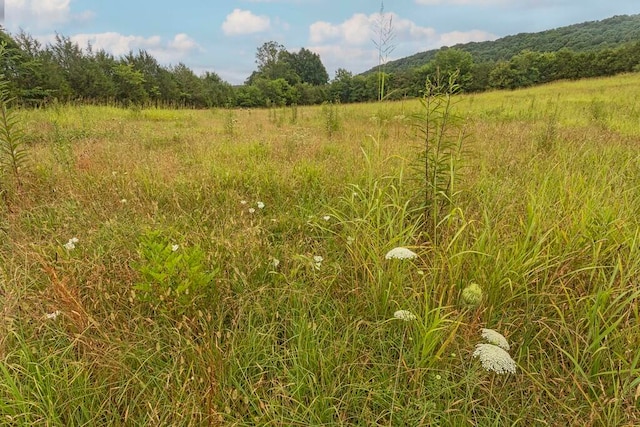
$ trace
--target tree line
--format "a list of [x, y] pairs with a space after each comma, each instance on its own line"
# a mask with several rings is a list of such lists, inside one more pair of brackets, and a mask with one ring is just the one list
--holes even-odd
[[54, 42], [44, 46], [23, 31], [15, 36], [0, 31], [0, 43], [4, 43], [9, 53], [0, 64], [0, 70], [8, 81], [8, 92], [21, 104], [27, 106], [41, 106], [55, 101], [126, 106], [154, 106], [200, 108], [223, 107], [259, 107], [320, 104], [326, 102], [346, 103], [376, 101], [379, 95], [381, 77], [385, 82], [385, 94], [388, 99], [421, 96], [426, 80], [459, 72], [458, 83], [463, 91], [476, 92], [494, 89], [514, 89], [564, 79], [577, 79], [610, 75], [640, 70], [640, 45], [638, 41], [592, 51], [577, 52], [564, 48], [554, 52], [522, 51], [506, 60], [480, 61], [467, 51], [456, 48], [439, 49], [425, 65], [384, 73], [385, 68], [357, 75], [345, 69], [338, 69], [331, 80], [319, 56], [304, 47], [293, 53], [277, 42], [265, 42], [256, 52], [256, 69], [242, 85], [232, 86], [212, 71], [197, 75], [183, 63], [172, 66], [163, 66], [144, 49], [117, 58], [103, 50], [96, 50], [89, 46], [82, 48], [68, 37], [57, 35]]

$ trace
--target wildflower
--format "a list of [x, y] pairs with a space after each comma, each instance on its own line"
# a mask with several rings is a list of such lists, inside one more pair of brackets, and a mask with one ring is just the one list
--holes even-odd
[[120, 200], [121, 205], [122, 204], [126, 204], [127, 203], [127, 199], [124, 199], [124, 198]]
[[395, 312], [394, 313], [394, 318], [405, 321], [411, 321], [416, 319], [417, 317], [411, 312], [407, 310], [399, 310]]
[[329, 215], [325, 215], [324, 217], [323, 215], [323, 219], [326, 221], [329, 221], [330, 220], [330, 216]]
[[265, 204], [263, 202], [259, 201], [258, 203], [257, 201], [257, 206], [259, 209], [263, 209], [265, 206]]
[[417, 257], [417, 254], [410, 250], [406, 248], [402, 247], [396, 247], [388, 252], [385, 257], [387, 259], [413, 259]]
[[251, 214], [255, 213], [255, 209], [254, 208], [250, 208], [249, 207], [248, 212]]
[[497, 346], [506, 351], [510, 350], [510, 347], [505, 337], [497, 331], [490, 329], [483, 328], [481, 331], [482, 337], [484, 339], [491, 344]]
[[59, 310], [53, 311], [55, 312], [45, 314], [45, 318], [51, 320], [55, 320], [61, 313], [61, 311]]
[[351, 236], [348, 236], [346, 240], [346, 243], [349, 245], [354, 244], [352, 243], [356, 240]]
[[274, 269], [278, 267], [280, 263], [280, 261], [276, 258], [272, 258], [271, 262], [271, 266], [272, 265]]
[[322, 256], [316, 255], [312, 257], [313, 258], [315, 266], [316, 269], [320, 269], [323, 261], [324, 260]]
[[478, 357], [484, 369], [488, 371], [493, 371], [499, 374], [508, 373], [516, 374], [516, 363], [504, 349], [492, 344], [477, 344], [476, 349], [473, 354], [473, 357]]
[[462, 294], [462, 299], [465, 304], [473, 307], [477, 307], [482, 301], [483, 295], [481, 287], [477, 283], [473, 283], [463, 289]]
[[247, 203], [247, 201], [246, 200], [242, 200], [239, 202], [243, 205], [246, 205]]
[[75, 237], [74, 237], [70, 239], [69, 240], [67, 243], [62, 246], [66, 247], [64, 248], [70, 251], [71, 250], [75, 249], [75, 244], [79, 242], [79, 239]]
[[179, 248], [179, 245], [177, 244], [173, 244], [171, 248], [172, 252], [176, 252]]

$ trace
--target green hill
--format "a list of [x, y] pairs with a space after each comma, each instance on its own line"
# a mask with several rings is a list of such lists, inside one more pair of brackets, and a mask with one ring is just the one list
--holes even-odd
[[[554, 52], [565, 48], [575, 52], [592, 51], [615, 47], [629, 42], [640, 41], [640, 14], [616, 16], [602, 20], [586, 22], [535, 33], [523, 33], [507, 36], [494, 41], [474, 42], [450, 46], [470, 53], [476, 63], [508, 60], [524, 50], [528, 50], [536, 52]], [[423, 66], [433, 59], [438, 51], [445, 48], [426, 51], [393, 61], [386, 64], [386, 71], [391, 73]], [[362, 74], [366, 74], [377, 70], [373, 68]]]

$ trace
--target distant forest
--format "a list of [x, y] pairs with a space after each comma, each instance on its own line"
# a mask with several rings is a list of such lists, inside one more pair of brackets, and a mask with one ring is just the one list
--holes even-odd
[[564, 79], [577, 79], [610, 75], [640, 70], [640, 15], [627, 15], [535, 33], [524, 33], [488, 42], [462, 44], [421, 53], [387, 63], [357, 76], [345, 69], [339, 69], [331, 81], [318, 55], [304, 48], [297, 52], [290, 52], [280, 43], [268, 42], [257, 48], [256, 58], [257, 68], [243, 85], [232, 86], [213, 72], [197, 75], [183, 63], [165, 67], [143, 49], [117, 58], [107, 52], [80, 46], [67, 37], [58, 35], [53, 43], [43, 45], [24, 31], [14, 36], [0, 30], [0, 40], [7, 52], [0, 64], [0, 71], [9, 83], [9, 89], [16, 102], [25, 106], [43, 106], [53, 102], [77, 103], [148, 107], [153, 106], [185, 108], [236, 107], [259, 107], [316, 104], [327, 102], [366, 102], [378, 99], [380, 78], [384, 76], [386, 94], [388, 99], [421, 96], [426, 80], [456, 72], [462, 92], [478, 92], [493, 89], [514, 89]]

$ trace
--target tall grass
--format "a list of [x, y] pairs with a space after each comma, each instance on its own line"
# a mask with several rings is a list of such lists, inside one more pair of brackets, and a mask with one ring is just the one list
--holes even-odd
[[[0, 212], [0, 421], [11, 425], [638, 425], [640, 391], [639, 232], [638, 226], [640, 161], [637, 152], [637, 74], [607, 79], [556, 84], [527, 90], [455, 97], [456, 112], [468, 122], [464, 174], [457, 176], [455, 201], [440, 218], [438, 240], [424, 236], [413, 183], [422, 177], [411, 168], [422, 135], [406, 120], [381, 121], [380, 104], [296, 108], [296, 120], [271, 121], [268, 110], [200, 111], [142, 110], [138, 112], [101, 107], [67, 107], [17, 112], [24, 126], [31, 166], [21, 177], [24, 189], [10, 211]], [[501, 331], [509, 341], [517, 373], [505, 375], [485, 371], [472, 354], [482, 327]], [[384, 104], [385, 117], [405, 117], [425, 111], [417, 101]], [[417, 253], [416, 259], [385, 259], [386, 252], [401, 245]], [[466, 304], [461, 292], [473, 282], [482, 290], [479, 304]], [[407, 322], [393, 317], [396, 310], [409, 310], [416, 318]], [[603, 101], [598, 121], [594, 119], [593, 99]], [[78, 240], [73, 250], [63, 245], [75, 236]], [[339, 116], [340, 127], [328, 129]]]

